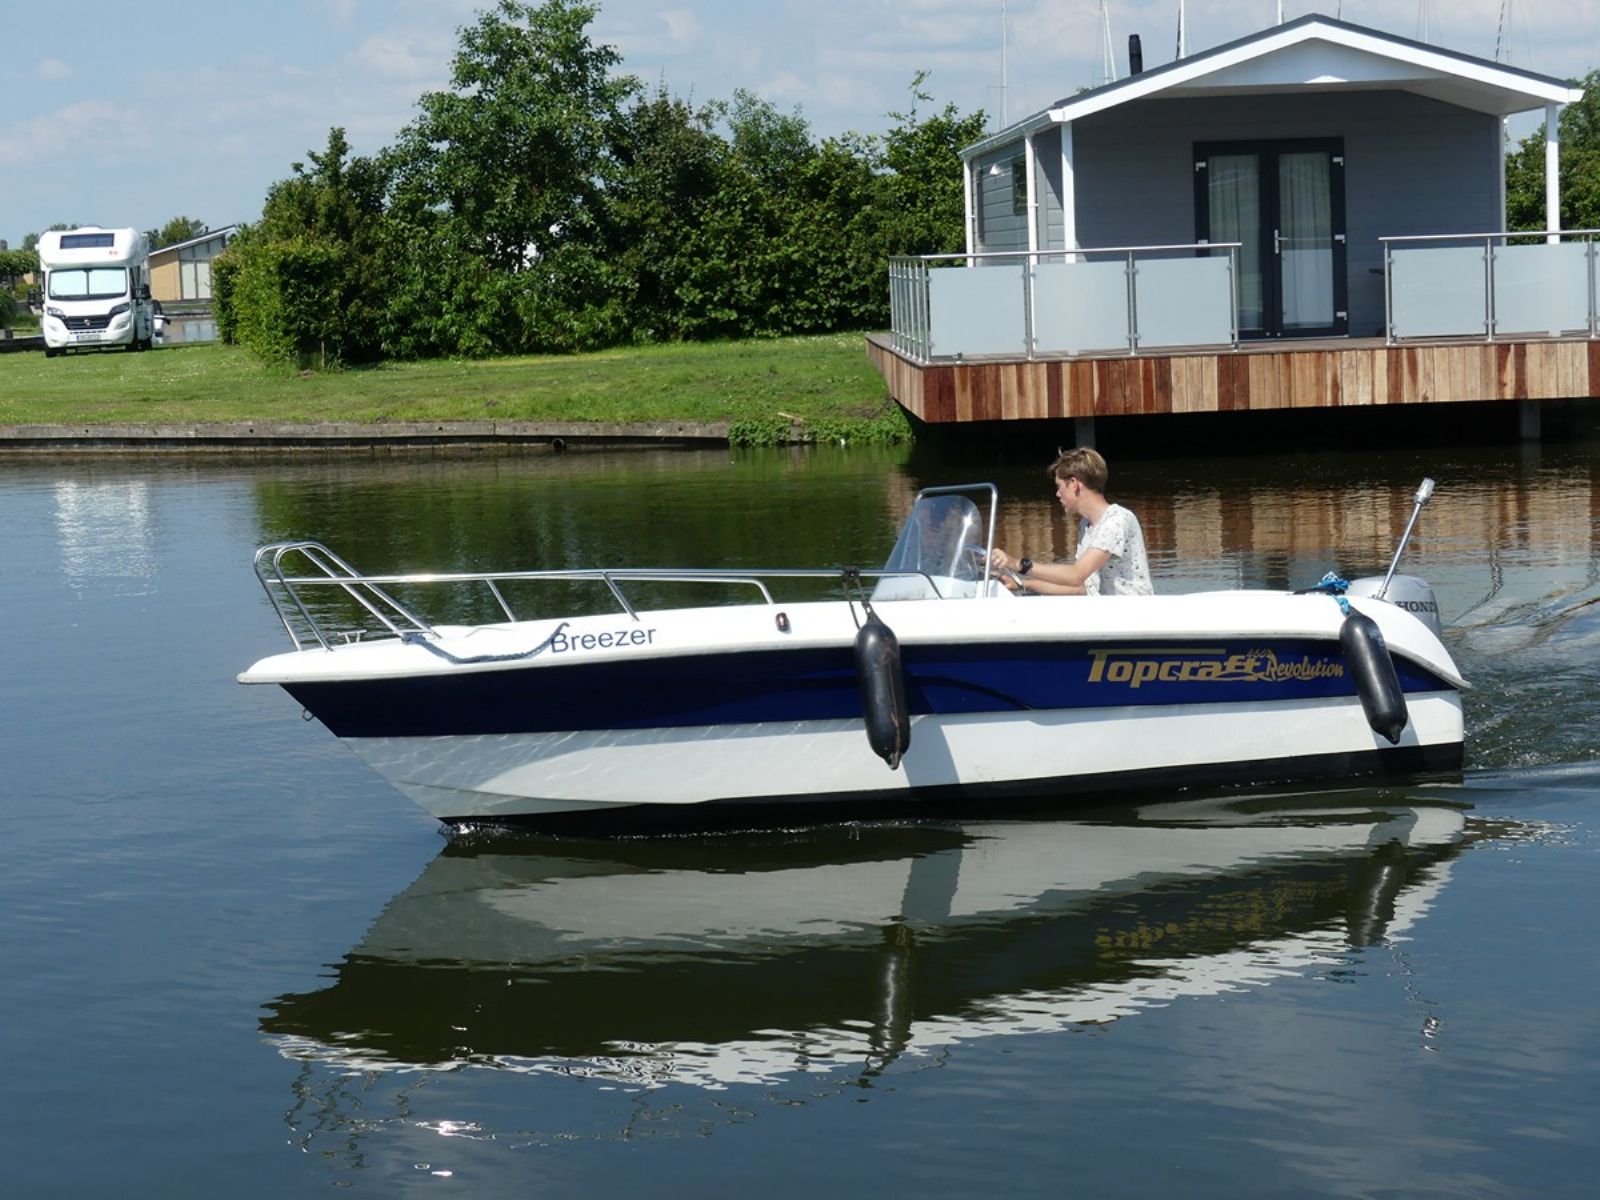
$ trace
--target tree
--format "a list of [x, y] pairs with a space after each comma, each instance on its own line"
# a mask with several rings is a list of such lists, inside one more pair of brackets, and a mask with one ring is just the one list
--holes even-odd
[[18, 250], [0, 250], [0, 286], [13, 286], [25, 275], [36, 273], [39, 268], [38, 254], [32, 247]]
[[152, 250], [173, 245], [193, 239], [205, 232], [208, 227], [198, 219], [178, 215], [157, 229], [152, 229], [145, 232], [145, 239]]
[[652, 94], [640, 96], [618, 124], [606, 184], [602, 231], [613, 284], [629, 311], [631, 340], [656, 341], [683, 338], [689, 331], [683, 288], [690, 269], [688, 242], [701, 227], [730, 167], [729, 145], [713, 130], [718, 111], [711, 105], [697, 109], [660, 87]]
[[451, 90], [425, 94], [417, 103], [421, 114], [404, 130], [388, 159], [395, 177], [389, 214], [413, 242], [420, 260], [444, 273], [434, 286], [414, 276], [404, 307], [421, 320], [429, 290], [441, 304], [470, 303], [475, 311], [439, 312], [436, 329], [418, 340], [450, 352], [557, 350], [607, 344], [626, 328], [604, 251], [604, 183], [624, 104], [640, 86], [632, 76], [612, 75], [621, 58], [612, 46], [595, 44], [587, 34], [595, 7], [570, 0], [549, 0], [536, 6], [516, 0], [502, 0], [463, 30], [452, 65]]
[[[1563, 108], [1560, 118], [1560, 226], [1565, 229], [1600, 229], [1600, 70], [1595, 70], [1579, 83], [1585, 90], [1582, 99]], [[1541, 124], [1536, 132], [1523, 140], [1507, 160], [1507, 229], [1544, 230], [1546, 226], [1544, 171], [1545, 124]]]
[[500, 0], [494, 10], [481, 14], [476, 25], [461, 30], [461, 43], [452, 63], [452, 90], [425, 94], [419, 101], [420, 116], [402, 132], [395, 154], [398, 199], [409, 208], [431, 207], [450, 215], [470, 231], [480, 253], [495, 269], [519, 271], [585, 232], [621, 104], [639, 88], [632, 76], [611, 76], [621, 59], [613, 47], [593, 44], [586, 33], [596, 9], [570, 0], [550, 0], [536, 7], [516, 0]]
[[732, 151], [761, 185], [769, 189], [781, 187], [815, 155], [816, 149], [809, 126], [798, 108], [791, 114], [780, 113], [772, 103], [743, 88], [735, 90], [733, 102], [714, 105], [714, 111], [728, 123]]
[[276, 360], [354, 363], [370, 361], [381, 355], [388, 249], [383, 201], [387, 186], [386, 171], [377, 160], [351, 156], [343, 128], [332, 128], [324, 152], [310, 152], [311, 169], [294, 162], [291, 176], [270, 187], [259, 223], [242, 228], [227, 253], [212, 263], [219, 334]]
[[965, 250], [963, 177], [959, 150], [983, 137], [988, 118], [982, 110], [963, 116], [952, 103], [930, 118], [919, 118], [918, 105], [932, 99], [923, 89], [927, 72], [917, 72], [911, 84], [912, 104], [908, 111], [890, 113], [896, 123], [881, 139], [881, 166], [891, 174], [884, 198], [888, 227], [887, 255], [957, 253]]
[[416, 117], [376, 159], [352, 158], [342, 130], [331, 130], [327, 147], [270, 189], [261, 215], [212, 266], [220, 334], [270, 357], [358, 362], [375, 358], [572, 350], [636, 340], [763, 336], [877, 326], [887, 318], [886, 259], [892, 254], [960, 250], [963, 241], [960, 148], [983, 136], [983, 114], [964, 116], [950, 106], [925, 119], [922, 73], [912, 83], [913, 104], [882, 137], [814, 138], [804, 118], [741, 88], [730, 101], [698, 107], [618, 73], [620, 55], [588, 36], [596, 8], [578, 0], [498, 0], [460, 32], [448, 89], [421, 96]]

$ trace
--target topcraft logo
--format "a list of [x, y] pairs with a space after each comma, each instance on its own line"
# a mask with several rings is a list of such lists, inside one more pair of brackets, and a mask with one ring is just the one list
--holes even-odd
[[1223, 648], [1169, 649], [1156, 653], [1141, 649], [1091, 649], [1088, 683], [1124, 684], [1135, 689], [1151, 682], [1233, 682], [1254, 683], [1341, 678], [1346, 674], [1344, 663], [1334, 657], [1303, 655], [1296, 659], [1284, 659], [1268, 648], [1232, 653]]

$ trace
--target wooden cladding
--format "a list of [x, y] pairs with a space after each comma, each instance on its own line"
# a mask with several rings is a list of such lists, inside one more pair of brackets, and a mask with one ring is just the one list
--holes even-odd
[[1600, 340], [1563, 340], [1387, 346], [1355, 344], [1301, 349], [1282, 348], [1110, 358], [994, 361], [918, 365], [899, 356], [882, 337], [868, 336], [868, 352], [896, 400], [917, 418], [930, 423], [1043, 419], [1496, 400], [1561, 399], [1600, 396]]

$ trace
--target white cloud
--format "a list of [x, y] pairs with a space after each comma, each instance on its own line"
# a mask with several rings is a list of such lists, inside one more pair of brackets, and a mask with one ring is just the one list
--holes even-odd
[[67, 64], [58, 59], [52, 58], [46, 58], [38, 63], [34, 69], [33, 76], [36, 80], [48, 82], [56, 82], [71, 78], [74, 74], [73, 69]]
[[437, 34], [412, 31], [391, 31], [367, 38], [357, 47], [348, 60], [348, 66], [358, 72], [367, 72], [386, 79], [410, 79], [431, 78], [446, 69], [454, 48], [454, 40]]
[[150, 123], [144, 115], [129, 107], [91, 99], [76, 102], [58, 110], [21, 121], [0, 132], [0, 164], [27, 166], [60, 159], [93, 156], [111, 162], [148, 149], [152, 146]]
[[667, 9], [657, 14], [660, 21], [666, 28], [668, 40], [677, 48], [687, 48], [701, 36], [702, 29], [701, 23], [692, 10], [685, 9]]

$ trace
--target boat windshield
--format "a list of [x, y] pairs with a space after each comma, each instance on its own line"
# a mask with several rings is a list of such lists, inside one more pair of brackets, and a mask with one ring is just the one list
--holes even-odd
[[911, 599], [975, 595], [983, 579], [986, 553], [986, 533], [980, 510], [970, 497], [956, 493], [921, 497], [915, 502], [884, 568], [888, 570], [919, 571], [932, 578], [937, 593], [930, 591], [928, 580], [918, 577], [892, 577], [881, 580], [874, 591], [874, 599]]

